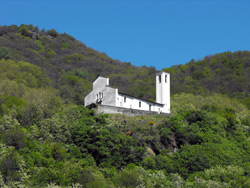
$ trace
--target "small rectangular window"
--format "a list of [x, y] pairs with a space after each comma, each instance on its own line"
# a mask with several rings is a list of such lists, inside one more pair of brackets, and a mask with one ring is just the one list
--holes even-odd
[[124, 97], [124, 103], [126, 103], [126, 97]]
[[161, 75], [159, 75], [159, 83], [161, 83]]
[[139, 107], [141, 107], [141, 102], [139, 102]]
[[98, 93], [96, 96], [98, 100]]
[[165, 83], [167, 83], [167, 75], [165, 75]]

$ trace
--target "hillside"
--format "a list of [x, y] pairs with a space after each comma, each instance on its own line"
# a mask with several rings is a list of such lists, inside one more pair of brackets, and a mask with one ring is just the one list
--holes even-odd
[[62, 97], [78, 104], [83, 104], [84, 96], [90, 92], [92, 88], [92, 83], [99, 75], [103, 76], [110, 77], [110, 84], [115, 87], [118, 87], [121, 92], [125, 92], [129, 94], [147, 99], [155, 100], [154, 83], [155, 85], [155, 68], [141, 67], [136, 67], [128, 63], [124, 63], [117, 60], [114, 60], [103, 53], [98, 52], [88, 47], [73, 37], [65, 33], [61, 35], [54, 30], [39, 30], [38, 28], [31, 25], [22, 25], [19, 27], [15, 25], [10, 26], [0, 26], [0, 59], [3, 58], [12, 59], [16, 61], [24, 61], [38, 66], [42, 68], [51, 80], [51, 86], [59, 89]]
[[[12, 59], [16, 61], [25, 61], [41, 67], [52, 81], [50, 85], [60, 90], [60, 94], [62, 97], [78, 104], [83, 104], [84, 96], [90, 92], [92, 87], [92, 82], [100, 75], [110, 77], [110, 84], [115, 87], [118, 87], [120, 91], [138, 97], [155, 101], [155, 75], [156, 71], [154, 67], [137, 67], [130, 64], [114, 60], [106, 55], [86, 46], [86, 45], [66, 33], [62, 34], [57, 33], [54, 29], [46, 31], [30, 25], [21, 25], [20, 27], [13, 25], [11, 26], [0, 26], [0, 58]], [[250, 52], [246, 51], [239, 51], [233, 53], [229, 52], [208, 56], [201, 60], [196, 61], [192, 60], [188, 63], [184, 65], [177, 65], [163, 69], [171, 74], [171, 94], [186, 93], [200, 94], [221, 93], [240, 100], [250, 108]]]
[[239, 51], [234, 53], [230, 52], [227, 52], [210, 56], [208, 56], [201, 60], [196, 61], [192, 60], [188, 63], [184, 65], [173, 66], [169, 68], [165, 68], [164, 70], [171, 73], [171, 90], [172, 94], [175, 94], [185, 92], [185, 93], [202, 94], [221, 93], [233, 98], [237, 98], [250, 108], [250, 51]]
[[[106, 188], [123, 187], [127, 188], [138, 187], [152, 188], [167, 187], [179, 188], [216, 187], [250, 187], [250, 113], [248, 100], [249, 88], [249, 52], [224, 53], [215, 55], [196, 62], [192, 61], [187, 64], [164, 69], [171, 73], [171, 116], [148, 116], [130, 117], [119, 115], [98, 114], [94, 111], [86, 109], [82, 104], [85, 94], [89, 92], [92, 82], [99, 74], [110, 77], [111, 84], [123, 89], [127, 93], [153, 100], [155, 91], [154, 84], [156, 70], [152, 67], [136, 67], [132, 65], [114, 60], [105, 55], [87, 47], [83, 44], [67, 34], [59, 34], [54, 30], [40, 30], [34, 26], [0, 26], [0, 33], [0, 187], [37, 187], [58, 188], [62, 187], [75, 188]], [[210, 82], [217, 83], [211, 87]], [[237, 72], [236, 66], [241, 67]]]

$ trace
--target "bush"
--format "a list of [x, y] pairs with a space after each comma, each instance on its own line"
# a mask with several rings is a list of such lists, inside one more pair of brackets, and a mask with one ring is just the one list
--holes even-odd
[[9, 48], [7, 47], [0, 47], [0, 59], [2, 59], [3, 58], [7, 60], [8, 59], [13, 59], [12, 53], [11, 52]]
[[28, 27], [27, 27], [24, 25], [22, 25], [19, 30], [19, 34], [20, 32], [23, 36], [28, 37], [32, 37], [32, 33], [29, 31]]
[[140, 175], [136, 168], [130, 169], [126, 168], [117, 175], [116, 176], [112, 178], [112, 180], [116, 186], [117, 187], [121, 187], [132, 188], [137, 187], [140, 183]]
[[22, 128], [17, 127], [9, 130], [4, 131], [3, 134], [3, 140], [6, 145], [15, 147], [17, 150], [26, 146], [25, 137], [25, 135], [21, 129]]
[[51, 37], [56, 38], [58, 36], [58, 32], [54, 29], [50, 29], [52, 30], [49, 30], [45, 33], [48, 35], [53, 36]]
[[156, 163], [154, 159], [150, 157], [146, 157], [142, 162], [142, 167], [145, 169], [155, 169], [156, 167]]
[[61, 44], [61, 48], [62, 50], [66, 49], [70, 49], [71, 47], [67, 42], [63, 41]]
[[6, 184], [11, 181], [20, 181], [21, 179], [21, 173], [19, 172], [20, 168], [20, 157], [17, 152], [10, 148], [2, 148], [3, 151], [1, 151], [0, 160], [0, 171], [4, 181]]

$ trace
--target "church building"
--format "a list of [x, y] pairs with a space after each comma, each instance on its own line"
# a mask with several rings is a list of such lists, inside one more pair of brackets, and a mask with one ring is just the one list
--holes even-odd
[[109, 86], [109, 78], [99, 77], [93, 82], [93, 89], [85, 98], [85, 106], [97, 106], [101, 112], [108, 113], [119, 113], [123, 114], [123, 112], [128, 112], [128, 110], [135, 112], [142, 112], [138, 114], [142, 114], [146, 112], [151, 112], [157, 114], [170, 114], [170, 74], [162, 71], [156, 74], [156, 102], [149, 101], [144, 99], [137, 98], [124, 93], [118, 91], [118, 89], [113, 87]]

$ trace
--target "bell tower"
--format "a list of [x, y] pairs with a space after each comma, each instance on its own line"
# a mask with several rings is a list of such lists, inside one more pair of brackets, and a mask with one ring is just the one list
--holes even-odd
[[156, 102], [164, 105], [163, 110], [162, 112], [166, 113], [170, 113], [170, 74], [162, 71], [156, 74]]

